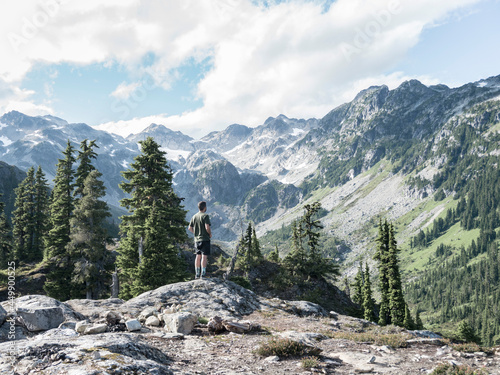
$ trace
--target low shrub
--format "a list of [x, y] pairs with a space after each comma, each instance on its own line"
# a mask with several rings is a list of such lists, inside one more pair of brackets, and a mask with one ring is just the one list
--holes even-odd
[[261, 343], [259, 347], [256, 351], [257, 354], [265, 357], [272, 356], [286, 357], [297, 356], [301, 356], [307, 354], [307, 346], [301, 343], [285, 338], [274, 338], [276, 337], [270, 339], [266, 342]]
[[439, 364], [433, 371], [430, 375], [486, 375], [489, 373], [482, 369], [472, 369], [471, 367], [464, 365], [454, 366], [450, 364]]
[[319, 367], [319, 361], [318, 357], [313, 356], [310, 356], [306, 357], [301, 360], [301, 366], [305, 369], [307, 369]]

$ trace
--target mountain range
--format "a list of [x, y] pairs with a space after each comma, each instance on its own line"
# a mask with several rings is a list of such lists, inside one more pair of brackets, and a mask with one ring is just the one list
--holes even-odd
[[[235, 241], [250, 219], [257, 225], [259, 236], [280, 229], [302, 214], [303, 203], [317, 199], [327, 211], [322, 220], [326, 234], [346, 245], [336, 247], [350, 250], [347, 255], [337, 254], [345, 259], [357, 256], [369, 247], [373, 238], [366, 235], [380, 217], [396, 221], [408, 215], [416, 217], [404, 221], [399, 233], [403, 241], [430, 223], [432, 218], [444, 209], [445, 201], [428, 211], [422, 209], [436, 192], [430, 181], [447, 164], [441, 144], [449, 145], [457, 140], [453, 138], [453, 130], [465, 123], [487, 135], [498, 131], [500, 99], [500, 75], [455, 88], [443, 85], [427, 86], [415, 80], [407, 81], [391, 91], [387, 86], [374, 86], [360, 92], [351, 102], [338, 106], [321, 119], [292, 119], [282, 115], [268, 118], [262, 125], [252, 128], [238, 124], [229, 125], [224, 131], [213, 132], [198, 140], [158, 124], [152, 124], [143, 131], [125, 138], [81, 123], [71, 123], [53, 116], [32, 117], [13, 111], [0, 116], [0, 160], [24, 170], [33, 165], [41, 165], [49, 180], [53, 179], [57, 163], [69, 139], [77, 149], [83, 138], [96, 139], [99, 147], [96, 166], [103, 174], [109, 204], [117, 206], [124, 194], [117, 186], [122, 179], [120, 172], [127, 168], [139, 152], [138, 141], [151, 136], [161, 145], [174, 171], [174, 190], [182, 197], [189, 216], [196, 211], [196, 203], [203, 199], [208, 201], [213, 223], [214, 237], [223, 241]], [[500, 154], [498, 144], [491, 144], [481, 153]], [[425, 182], [416, 187], [415, 178]], [[446, 197], [452, 197], [453, 191], [446, 191]]]

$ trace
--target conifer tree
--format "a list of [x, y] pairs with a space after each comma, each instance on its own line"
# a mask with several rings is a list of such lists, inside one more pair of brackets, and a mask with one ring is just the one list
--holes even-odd
[[307, 262], [307, 255], [302, 242], [303, 234], [303, 229], [301, 221], [293, 221], [291, 226], [292, 232], [291, 247], [291, 251], [287, 255], [284, 260], [284, 264], [286, 268], [290, 271], [293, 276], [303, 275], [307, 269], [306, 260]]
[[363, 291], [364, 277], [363, 264], [361, 261], [358, 268], [358, 272], [355, 277], [353, 285], [353, 296], [352, 300], [356, 303], [361, 306], [363, 301]]
[[365, 267], [364, 275], [363, 294], [363, 298], [362, 305], [364, 313], [364, 319], [370, 321], [375, 321], [374, 303], [372, 290], [371, 286], [370, 273], [368, 264], [366, 262]]
[[39, 166], [35, 175], [35, 203], [34, 226], [34, 252], [36, 255], [36, 260], [42, 260], [45, 250], [45, 237], [47, 232], [48, 224], [49, 196], [49, 187], [41, 166]]
[[411, 330], [416, 329], [416, 326], [411, 316], [411, 314], [407, 304], [405, 302], [405, 311], [404, 315], [403, 326], [407, 329]]
[[[11, 259], [12, 253], [12, 238], [10, 226], [7, 220], [4, 209], [4, 204], [0, 199], [0, 268], [3, 269], [7, 266], [7, 262]], [[0, 193], [0, 198], [2, 195]]]
[[258, 264], [262, 258], [262, 254], [260, 248], [260, 244], [257, 238], [255, 229], [250, 222], [243, 236], [240, 240], [240, 246], [243, 251], [243, 255], [238, 262], [240, 268], [244, 270], [247, 274], [251, 268]]
[[[403, 295], [401, 279], [399, 268], [399, 259], [398, 257], [399, 251], [395, 237], [394, 228], [392, 224], [389, 227], [388, 259], [389, 301], [389, 307], [391, 318], [391, 324], [400, 326], [404, 326], [405, 312], [407, 308]], [[409, 309], [407, 314], [410, 314]]]
[[49, 271], [44, 288], [48, 295], [59, 300], [66, 300], [71, 298], [72, 286], [70, 281], [72, 278], [73, 262], [67, 250], [67, 246], [70, 241], [70, 220], [74, 207], [74, 202], [73, 193], [74, 187], [73, 182], [74, 176], [73, 165], [75, 161], [73, 154], [74, 149], [68, 139], [66, 150], [63, 152], [64, 158], [58, 161], [56, 175], [54, 181], [54, 188], [51, 195], [49, 212], [50, 212], [49, 224], [50, 228], [46, 237], [45, 246], [46, 257], [49, 267]]
[[379, 285], [381, 297], [379, 319], [379, 325], [394, 324], [403, 327], [406, 305], [402, 290], [401, 278], [399, 268], [399, 261], [398, 257], [399, 251], [395, 237], [393, 224], [389, 225], [386, 220], [383, 225], [380, 221], [379, 228], [379, 235], [377, 239], [377, 250], [375, 254], [374, 259], [378, 261], [379, 277]]
[[[292, 249], [285, 259], [285, 266], [295, 275], [305, 279], [312, 277], [318, 278], [322, 278], [328, 275], [335, 277], [339, 275], [338, 266], [323, 257], [320, 249], [319, 240], [321, 235], [319, 231], [323, 228], [320, 222], [316, 217], [321, 207], [319, 201], [312, 204], [304, 206], [305, 212], [302, 218], [297, 222], [292, 223]], [[305, 238], [307, 240], [306, 244], [302, 243]]]
[[380, 220], [379, 227], [379, 234], [377, 238], [377, 248], [374, 259], [378, 261], [379, 279], [379, 288], [381, 297], [379, 317], [379, 321], [378, 324], [383, 325], [390, 324], [389, 295], [389, 283], [388, 258], [389, 230], [387, 220], [383, 225]]
[[156, 202], [153, 202], [153, 206], [147, 219], [145, 224], [144, 243], [144, 250], [142, 259], [135, 271], [136, 276], [132, 282], [131, 291], [133, 295], [138, 295], [142, 293], [161, 286], [182, 280], [187, 276], [185, 272], [186, 265], [178, 255], [179, 251], [175, 244], [170, 241], [168, 232], [169, 218], [163, 215], [160, 209], [156, 206]]
[[415, 315], [415, 325], [416, 329], [420, 330], [424, 329], [424, 327], [421, 319], [419, 310], [417, 308]]
[[43, 245], [42, 240], [45, 230], [48, 188], [43, 173], [39, 167], [35, 177], [35, 170], [32, 166], [28, 171], [26, 177], [16, 189], [15, 211], [13, 213], [13, 233], [15, 240], [14, 246], [15, 260], [28, 262], [41, 260], [43, 256]]
[[16, 207], [12, 214], [13, 229], [12, 230], [15, 240], [13, 244], [13, 258], [16, 262], [25, 261], [26, 259], [27, 226], [29, 221], [29, 215], [26, 211], [26, 205], [24, 204], [26, 185], [24, 179], [15, 190], [15, 194], [16, 196], [14, 206]]
[[268, 258], [268, 260], [272, 262], [279, 263], [280, 261], [279, 251], [278, 246], [279, 245], [275, 244], [275, 249], [269, 253]]
[[109, 274], [112, 267], [111, 253], [106, 249], [107, 231], [103, 226], [104, 220], [110, 216], [109, 209], [106, 202], [101, 199], [105, 196], [105, 187], [99, 178], [103, 175], [96, 170], [92, 170], [84, 180], [83, 189], [70, 221], [71, 227], [70, 241], [68, 245], [68, 251], [71, 258], [75, 260], [72, 280], [76, 289], [84, 291], [87, 299], [98, 299], [102, 294], [105, 282], [109, 279]]
[[97, 159], [97, 154], [93, 149], [99, 147], [95, 144], [96, 140], [89, 141], [86, 139], [81, 142], [80, 147], [81, 151], [78, 151], [77, 161], [80, 163], [77, 168], [75, 175], [75, 187], [74, 194], [77, 199], [83, 194], [84, 182], [87, 177], [92, 171], [96, 169], [92, 163], [92, 159]]
[[[129, 298], [137, 294], [142, 288], [157, 284], [157, 277], [163, 277], [164, 283], [175, 281], [182, 281], [181, 272], [177, 270], [173, 271], [166, 275], [153, 275], [146, 272], [138, 272], [139, 265], [143, 262], [148, 263], [152, 261], [148, 256], [162, 257], [171, 262], [173, 252], [177, 256], [176, 245], [187, 240], [186, 228], [188, 224], [185, 218], [186, 212], [181, 204], [182, 199], [177, 196], [173, 190], [173, 173], [165, 157], [165, 152], [161, 151], [159, 145], [149, 136], [145, 141], [140, 141], [141, 149], [141, 154], [136, 157], [130, 168], [122, 173], [123, 177], [129, 182], [120, 183], [120, 188], [126, 193], [130, 194], [130, 198], [121, 199], [121, 205], [129, 210], [130, 215], [122, 217], [120, 228], [123, 235], [120, 244], [117, 262], [121, 270], [121, 278], [120, 283], [122, 287], [121, 294], [122, 298]], [[157, 253], [150, 253], [144, 250], [149, 246], [145, 241], [148, 233], [147, 240], [157, 243]], [[156, 232], [149, 226], [158, 221], [164, 225], [160, 234]], [[154, 206], [156, 218], [149, 218]], [[161, 241], [154, 236], [161, 236]], [[177, 262], [172, 266], [177, 267]], [[143, 253], [139, 253], [141, 248]]]

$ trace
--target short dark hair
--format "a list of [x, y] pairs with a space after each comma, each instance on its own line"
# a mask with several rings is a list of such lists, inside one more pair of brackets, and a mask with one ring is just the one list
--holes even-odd
[[199, 211], [203, 211], [206, 207], [207, 205], [206, 201], [200, 201], [198, 204]]

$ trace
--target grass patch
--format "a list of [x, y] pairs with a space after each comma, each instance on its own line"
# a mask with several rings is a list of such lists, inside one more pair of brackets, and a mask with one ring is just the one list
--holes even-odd
[[310, 356], [306, 357], [301, 360], [301, 364], [302, 368], [307, 369], [315, 368], [319, 367], [319, 358], [315, 356]]
[[399, 333], [383, 332], [383, 330], [378, 329], [373, 331], [361, 332], [343, 332], [345, 331], [332, 332], [326, 333], [329, 337], [337, 339], [344, 339], [360, 343], [368, 343], [381, 346], [386, 345], [395, 348], [402, 348], [407, 347], [407, 340], [411, 338], [411, 335], [401, 332]]
[[278, 338], [274, 337], [265, 342], [262, 342], [258, 348], [256, 349], [256, 353], [261, 356], [268, 357], [268, 356], [289, 357], [298, 357], [306, 355], [311, 355], [312, 348], [306, 345], [287, 338]]
[[433, 371], [431, 374], [432, 375], [485, 375], [489, 373], [483, 369], [474, 369], [466, 365], [462, 365], [454, 366], [450, 364], [439, 364]]

